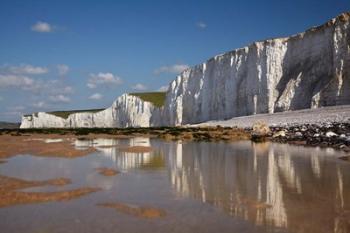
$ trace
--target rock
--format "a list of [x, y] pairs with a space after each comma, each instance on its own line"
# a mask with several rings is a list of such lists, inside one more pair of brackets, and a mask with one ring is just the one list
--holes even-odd
[[320, 135], [321, 134], [317, 133], [312, 136], [314, 137], [320, 137]]
[[255, 122], [253, 125], [251, 135], [251, 140], [257, 142], [265, 141], [265, 139], [271, 132], [270, 128], [269, 127], [266, 123], [259, 121], [261, 122]]
[[334, 137], [339, 136], [337, 134], [331, 131], [329, 131], [325, 134], [327, 138], [328, 137]]
[[281, 130], [273, 134], [273, 136], [274, 138], [279, 137], [285, 137], [286, 136], [286, 132], [283, 130]]
[[262, 122], [257, 122], [253, 124], [252, 130], [252, 134], [264, 136], [268, 136], [271, 132], [270, 128], [269, 127], [266, 123]]
[[302, 136], [304, 135], [300, 132], [296, 132], [295, 135], [295, 137], [300, 138], [304, 137]]

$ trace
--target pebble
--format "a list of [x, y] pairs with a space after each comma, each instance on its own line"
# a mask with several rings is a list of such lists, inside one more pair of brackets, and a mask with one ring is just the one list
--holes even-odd
[[306, 127], [302, 127], [301, 130], [303, 132], [307, 131], [308, 129]]
[[329, 131], [326, 133], [326, 137], [332, 137], [339, 136], [337, 134], [331, 131]]
[[273, 135], [271, 136], [277, 140], [296, 142], [297, 141], [304, 140], [307, 144], [316, 146], [317, 145], [323, 146], [329, 148], [335, 148], [350, 152], [350, 123], [340, 123], [334, 122], [330, 123], [328, 122], [323, 124], [315, 124], [293, 125], [289, 124], [288, 127], [278, 126], [280, 127], [272, 127]]

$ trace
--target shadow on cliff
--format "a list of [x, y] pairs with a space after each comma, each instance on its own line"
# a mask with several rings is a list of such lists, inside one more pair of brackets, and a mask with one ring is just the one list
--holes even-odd
[[318, 46], [313, 46], [317, 41], [320, 38], [309, 33], [304, 35], [304, 39], [291, 38], [288, 42], [287, 50], [283, 62], [283, 74], [276, 88], [279, 94], [275, 102], [274, 112], [311, 108], [313, 97], [322, 91], [322, 89], [330, 83], [334, 77], [333, 74], [333, 60], [332, 41], [326, 41], [326, 44], [321, 48]]
[[[334, 39], [335, 31], [334, 27], [325, 27], [319, 30], [306, 32], [304, 35], [298, 35], [289, 39], [286, 53], [283, 62], [283, 75], [276, 87], [279, 94], [275, 102], [274, 112], [303, 109], [317, 107], [336, 105], [350, 104], [350, 81], [349, 77], [350, 61], [347, 47], [350, 43], [350, 31], [346, 29], [348, 32], [344, 33], [345, 37], [338, 41]], [[341, 51], [346, 54], [339, 53]]]

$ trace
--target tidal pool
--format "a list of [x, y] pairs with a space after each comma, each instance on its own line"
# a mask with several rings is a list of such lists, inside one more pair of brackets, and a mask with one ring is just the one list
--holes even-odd
[[[92, 187], [100, 190], [75, 199], [9, 206], [0, 208], [0, 232], [9, 233], [31, 233], [120, 232], [124, 233], [137, 232], [197, 232], [272, 232], [343, 233], [350, 232], [350, 163], [339, 159], [344, 153], [330, 149], [308, 148], [283, 144], [267, 143], [256, 144], [249, 141], [243, 141], [231, 143], [219, 142], [169, 142], [156, 139], [140, 138], [130, 139], [109, 139], [77, 140], [73, 143], [77, 149], [82, 150], [93, 147], [97, 150], [87, 156], [70, 159], [55, 157], [40, 157], [28, 155], [18, 155], [7, 159], [6, 163], [0, 164], [0, 175], [34, 181], [54, 179], [60, 177], [70, 179], [71, 183], [61, 186], [43, 186], [24, 189], [22, 192], [56, 192], [86, 187]], [[110, 176], [101, 175], [99, 171], [102, 167], [118, 171]], [[141, 153], [139, 149], [152, 147], [149, 151]], [[136, 151], [121, 149], [128, 147], [139, 148]], [[48, 147], [56, 142], [49, 142]]]

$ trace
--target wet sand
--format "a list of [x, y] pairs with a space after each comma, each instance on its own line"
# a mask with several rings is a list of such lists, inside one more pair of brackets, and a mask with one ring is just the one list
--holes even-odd
[[350, 162], [350, 156], [342, 156], [338, 158], [344, 161]]
[[53, 192], [27, 192], [17, 191], [22, 189], [35, 187], [48, 186], [63, 186], [71, 183], [70, 179], [60, 178], [55, 179], [40, 181], [32, 181], [26, 180], [5, 176], [0, 175], [0, 208], [5, 207], [17, 205], [38, 203], [54, 201], [66, 201], [80, 197], [100, 190], [99, 188], [95, 188], [87, 187], [75, 189], [67, 191]]
[[119, 172], [120, 174], [120, 172], [114, 169], [110, 168], [102, 167], [103, 168], [98, 168], [96, 169], [99, 173], [100, 174], [104, 176], [114, 176], [118, 174]]
[[145, 153], [153, 151], [152, 147], [144, 146], [132, 146], [128, 147], [123, 147], [119, 148], [119, 151], [123, 152], [136, 153]]
[[64, 136], [60, 136], [60, 138], [65, 139], [61, 142], [56, 142], [48, 143], [44, 140], [51, 139], [57, 139], [58, 135], [44, 135], [32, 135], [18, 136], [4, 135], [0, 135], [0, 159], [7, 158], [20, 154], [29, 154], [37, 156], [48, 157], [57, 157], [72, 158], [84, 156], [90, 154], [96, 150], [93, 148], [89, 148], [85, 150], [79, 150], [75, 149], [70, 137]]

